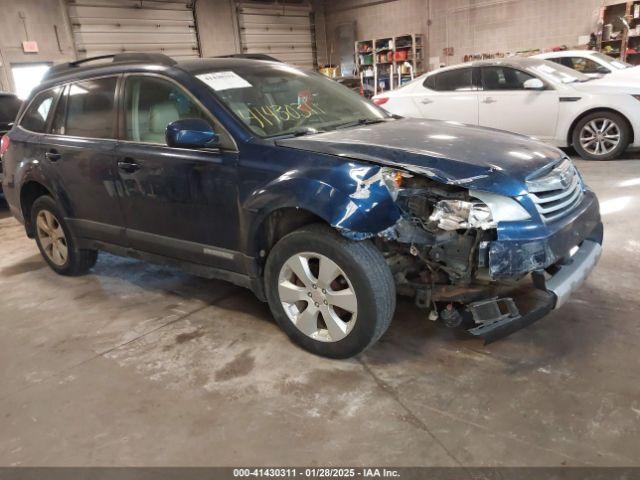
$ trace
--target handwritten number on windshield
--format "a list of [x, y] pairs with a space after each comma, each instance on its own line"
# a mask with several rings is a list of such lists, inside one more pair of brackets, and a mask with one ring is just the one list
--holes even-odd
[[253, 120], [257, 122], [260, 128], [267, 126], [274, 126], [274, 122], [307, 119], [313, 116], [317, 116], [326, 115], [326, 111], [322, 109], [319, 105], [315, 104], [311, 106], [306, 103], [300, 105], [295, 102], [290, 104], [255, 106], [250, 108], [244, 112], [239, 112], [243, 119], [248, 120]]

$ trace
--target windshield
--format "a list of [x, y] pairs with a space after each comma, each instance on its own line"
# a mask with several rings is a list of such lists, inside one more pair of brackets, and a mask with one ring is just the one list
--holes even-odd
[[541, 60], [538, 62], [533, 62], [528, 68], [528, 69], [554, 83], [562, 83], [564, 84], [578, 82], [584, 82], [592, 80], [592, 78], [570, 68], [545, 60]]
[[600, 59], [612, 67], [620, 70], [632, 67], [633, 66], [629, 64], [620, 60], [618, 60], [607, 55], [603, 54], [599, 52], [594, 52], [590, 54], [596, 58]]
[[302, 71], [285, 64], [263, 63], [253, 63], [242, 66], [211, 71], [195, 75], [210, 87], [228, 108], [232, 111], [257, 135], [263, 137], [271, 137], [290, 134], [302, 134], [330, 130], [344, 126], [378, 122], [392, 117], [388, 114], [350, 90], [336, 82], [318, 74]]

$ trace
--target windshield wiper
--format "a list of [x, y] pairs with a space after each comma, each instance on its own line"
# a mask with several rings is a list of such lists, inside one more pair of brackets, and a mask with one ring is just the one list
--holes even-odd
[[296, 137], [317, 134], [322, 132], [325, 130], [320, 130], [310, 127], [299, 128], [294, 130], [279, 134], [270, 136], [273, 137], [287, 137], [291, 136]]
[[293, 136], [302, 136], [306, 135], [317, 134], [321, 132], [317, 129], [310, 127], [303, 127], [305, 128], [300, 128], [290, 132]]
[[362, 118], [356, 120], [337, 125], [333, 128], [338, 129], [350, 128], [357, 126], [368, 125], [375, 124], [387, 121], [386, 119], [372, 119]]

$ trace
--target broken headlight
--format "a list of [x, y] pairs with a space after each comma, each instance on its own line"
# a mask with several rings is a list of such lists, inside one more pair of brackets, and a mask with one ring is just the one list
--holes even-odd
[[496, 223], [501, 222], [508, 222], [529, 220], [531, 216], [521, 204], [513, 198], [497, 194], [471, 190], [469, 192], [470, 196], [479, 200], [489, 207], [493, 218]]
[[520, 221], [530, 219], [530, 214], [513, 198], [486, 192], [470, 191], [470, 196], [474, 197], [470, 201], [456, 200], [439, 200], [428, 220], [437, 223], [438, 227], [444, 230], [454, 230], [471, 228], [486, 229], [496, 228], [499, 221]]
[[382, 167], [380, 170], [380, 174], [383, 182], [388, 190], [393, 200], [397, 200], [398, 195], [403, 182], [403, 178], [411, 178], [412, 175], [402, 171], [386, 167]]
[[441, 200], [436, 205], [428, 220], [437, 224], [438, 228], [449, 231], [454, 230], [472, 228], [489, 229], [498, 226], [494, 222], [491, 212], [488, 206], [481, 202], [474, 202], [458, 200]]

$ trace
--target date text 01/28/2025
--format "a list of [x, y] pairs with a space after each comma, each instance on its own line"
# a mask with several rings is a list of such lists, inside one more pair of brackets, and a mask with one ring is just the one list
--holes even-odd
[[251, 477], [256, 478], [359, 478], [400, 478], [399, 470], [382, 468], [321, 468], [316, 467], [303, 469], [289, 468], [241, 468], [233, 470], [233, 478]]

